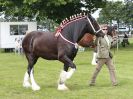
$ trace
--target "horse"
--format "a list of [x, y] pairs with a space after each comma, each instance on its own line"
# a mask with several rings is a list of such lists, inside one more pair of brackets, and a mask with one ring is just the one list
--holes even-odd
[[86, 33], [81, 39], [78, 43], [80, 46], [85, 47], [90, 47], [94, 48], [95, 46], [94, 42], [95, 38], [95, 35], [89, 34], [91, 33]]
[[[91, 64], [93, 65], [96, 65], [97, 63], [96, 64], [96, 59], [97, 51], [95, 47], [96, 47], [94, 40], [95, 40], [95, 35], [89, 34], [87, 32], [87, 35], [86, 33], [78, 43], [80, 46], [85, 47], [89, 47], [94, 48], [94, 51], [92, 60]], [[118, 37], [117, 34], [116, 29], [115, 31], [115, 27], [111, 26], [106, 27], [108, 28], [108, 32], [107, 35], [110, 35], [113, 39], [114, 40], [116, 41]], [[116, 46], [117, 42], [116, 43], [114, 46]]]
[[77, 42], [86, 34], [84, 33], [91, 33], [97, 36], [98, 37], [103, 37], [104, 35], [103, 31], [101, 30], [99, 25], [95, 19], [89, 14], [83, 14], [81, 13], [76, 15], [70, 16], [69, 20], [68, 18], [67, 18], [61, 22], [60, 26], [57, 29], [55, 33], [39, 31], [33, 31], [27, 34], [24, 38], [22, 44], [23, 50], [27, 59], [28, 63], [28, 67], [26, 72], [24, 76], [23, 87], [31, 87], [33, 91], [40, 90], [40, 87], [36, 82], [34, 78], [34, 74], [33, 69], [34, 71], [34, 66], [36, 63], [39, 57], [49, 60], [57, 60], [63, 63], [64, 63], [64, 65], [63, 69], [60, 74], [58, 84], [57, 90], [66, 90], [69, 88], [65, 85], [65, 81], [71, 77], [75, 71], [76, 70], [76, 66], [73, 62], [78, 50], [78, 46]]

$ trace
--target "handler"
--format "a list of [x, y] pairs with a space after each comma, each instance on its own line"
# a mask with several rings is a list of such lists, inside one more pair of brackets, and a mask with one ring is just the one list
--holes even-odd
[[101, 28], [105, 34], [105, 36], [103, 37], [99, 37], [97, 40], [97, 63], [96, 68], [91, 79], [90, 86], [94, 86], [95, 84], [96, 78], [101, 69], [104, 64], [106, 64], [110, 74], [110, 78], [112, 82], [112, 85], [115, 86], [117, 85], [116, 75], [115, 72], [115, 68], [112, 60], [113, 56], [111, 52], [110, 51], [111, 45], [112, 45], [116, 42], [113, 42], [112, 37], [108, 35], [107, 34], [108, 30], [108, 26], [105, 24], [100, 26], [102, 27]]

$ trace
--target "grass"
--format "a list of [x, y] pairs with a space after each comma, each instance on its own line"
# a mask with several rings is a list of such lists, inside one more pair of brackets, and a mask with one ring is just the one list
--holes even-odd
[[114, 52], [113, 48], [112, 51], [115, 55], [114, 58], [116, 69], [117, 77], [119, 84], [118, 86], [114, 87], [111, 84], [108, 71], [105, 65], [103, 67], [100, 73], [97, 78], [96, 85], [97, 86], [91, 87], [88, 85], [95, 67], [91, 65], [92, 54], [92, 50], [88, 49], [87, 51], [83, 52], [78, 52], [78, 53], [75, 59], [75, 64], [77, 65], [77, 69], [71, 79], [67, 80], [67, 82], [66, 83], [70, 90], [66, 91], [58, 91], [57, 88], [57, 82], [59, 75], [60, 72], [62, 68], [63, 64], [57, 61], [49, 61], [41, 59], [40, 58], [35, 66], [35, 79], [37, 83], [41, 86], [41, 90], [39, 91], [32, 91], [31, 88], [27, 89], [22, 87], [23, 77], [27, 67], [27, 62], [24, 56], [16, 55], [13, 53], [5, 53], [1, 52], [0, 55], [0, 99], [132, 99], [133, 95], [132, 93], [133, 91], [133, 44], [129, 44], [131, 45], [125, 48], [120, 47], [119, 50]]

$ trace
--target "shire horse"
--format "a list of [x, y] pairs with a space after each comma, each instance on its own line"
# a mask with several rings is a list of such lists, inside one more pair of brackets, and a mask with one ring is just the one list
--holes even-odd
[[[37, 31], [33, 31], [27, 34], [23, 40], [22, 45], [26, 57], [28, 62], [28, 67], [26, 72], [24, 76], [23, 86], [26, 87], [31, 87], [33, 91], [34, 90], [40, 90], [40, 87], [36, 82], [34, 78], [33, 72], [34, 66], [36, 63], [39, 57], [49, 60], [57, 60], [63, 63], [64, 63], [64, 67], [60, 74], [58, 84], [58, 90], [66, 90], [68, 89], [66, 85], [65, 86], [65, 81], [70, 78], [76, 69], [76, 65], [73, 62], [74, 58], [76, 55], [78, 50], [78, 46], [77, 42], [86, 34], [84, 33], [91, 33], [97, 36], [98, 37], [102, 36], [103, 38], [104, 34], [103, 32], [100, 28], [98, 24], [94, 18], [89, 14], [83, 14], [82, 13], [72, 16], [68, 19], [63, 20], [57, 30], [56, 33], [47, 32]], [[69, 68], [70, 66], [70, 70], [68, 70]]]
[[95, 35], [88, 33], [86, 33], [81, 39], [78, 43], [80, 46], [85, 47], [90, 47], [94, 48], [95, 46], [94, 42], [95, 38]]
[[[97, 49], [95, 48], [96, 46], [94, 42], [95, 35], [89, 34], [87, 32], [87, 35], [86, 33], [78, 43], [80, 46], [85, 47], [90, 47], [94, 48], [94, 51], [92, 60], [91, 64], [94, 65], [98, 64], [96, 62]], [[108, 26], [108, 31], [107, 35], [110, 35], [112, 38], [114, 42], [115, 40], [115, 45], [113, 46], [116, 46], [117, 42], [116, 40], [118, 39], [117, 33], [115, 29], [116, 28], [112, 26]]]

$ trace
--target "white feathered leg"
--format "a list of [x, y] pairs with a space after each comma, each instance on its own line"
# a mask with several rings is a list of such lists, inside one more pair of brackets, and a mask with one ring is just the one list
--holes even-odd
[[64, 71], [61, 71], [58, 84], [58, 90], [67, 90], [69, 88], [66, 87], [65, 82], [67, 78], [67, 72], [63, 70]]
[[24, 77], [23, 86], [24, 87], [29, 88], [27, 87], [31, 87], [31, 85], [29, 81], [29, 76], [27, 72], [26, 72]]
[[32, 86], [32, 90], [37, 91], [35, 90], [40, 90], [40, 86], [35, 82], [33, 74], [33, 70], [32, 68], [30, 75], [31, 82]]
[[97, 53], [95, 51], [93, 54], [92, 64], [91, 62], [92, 65], [97, 65], [96, 61]]
[[70, 69], [69, 73], [68, 71], [67, 74], [67, 79], [70, 79], [73, 74], [75, 71], [75, 69]]

